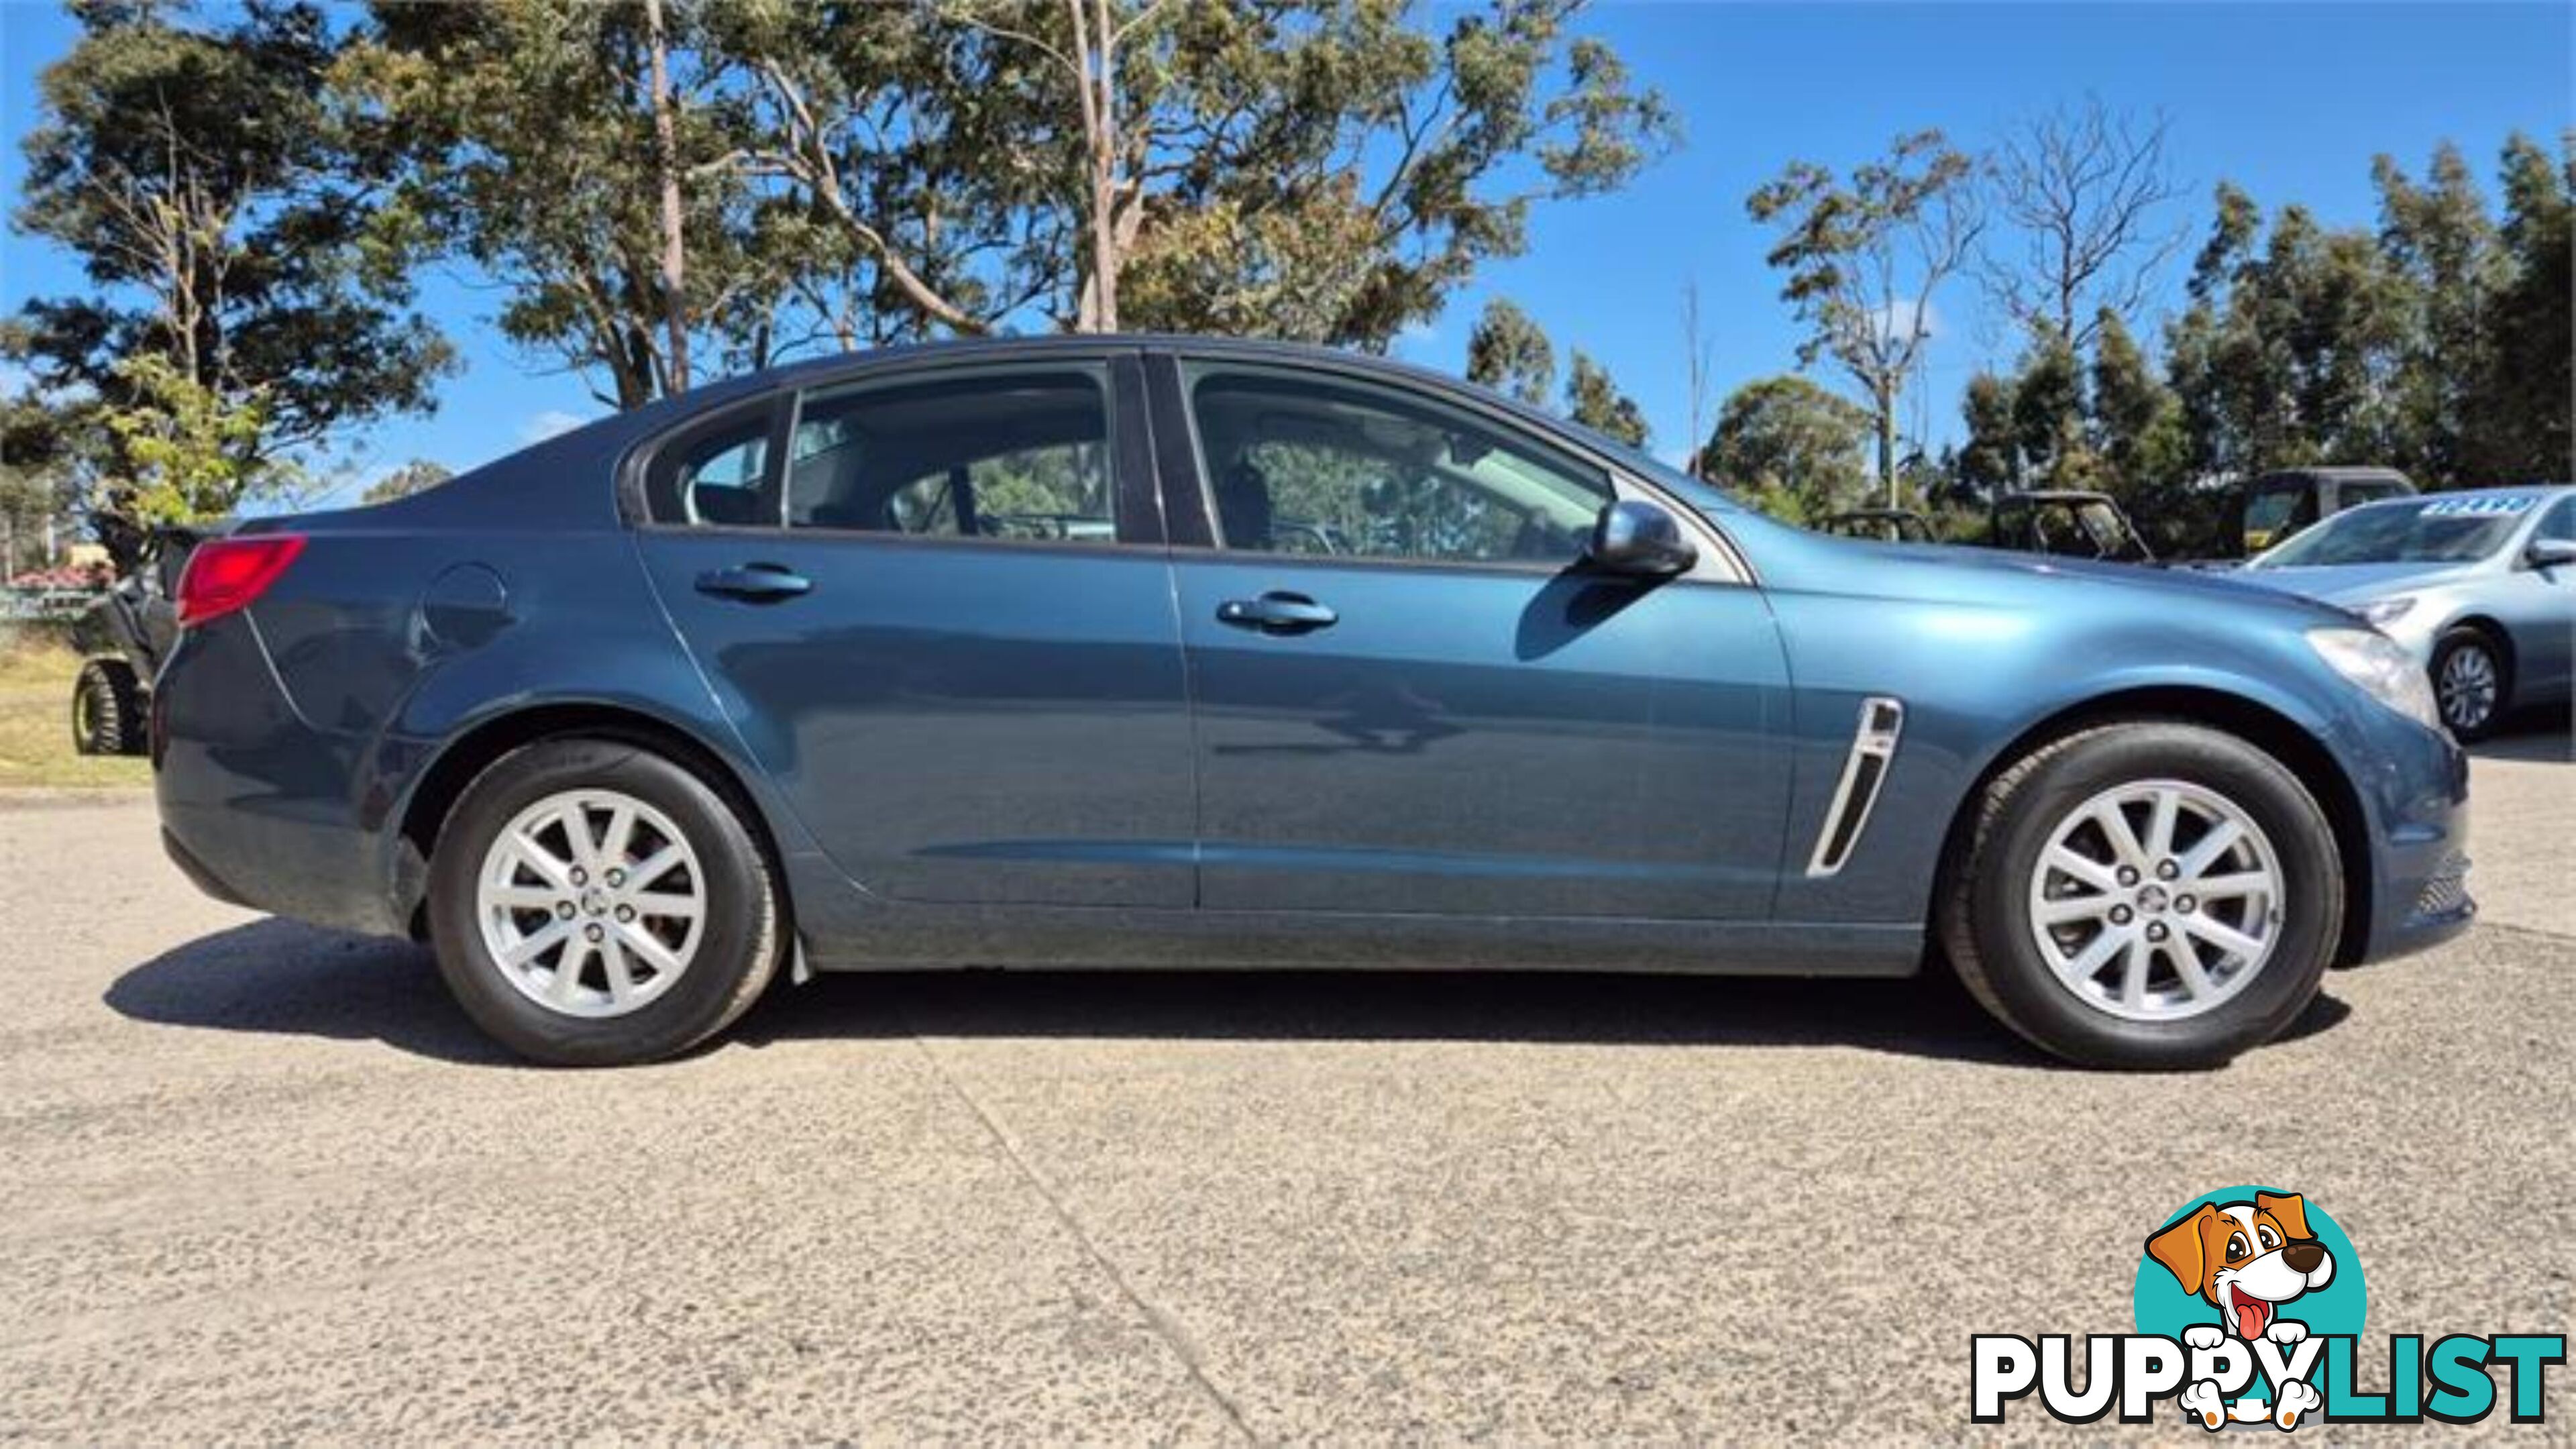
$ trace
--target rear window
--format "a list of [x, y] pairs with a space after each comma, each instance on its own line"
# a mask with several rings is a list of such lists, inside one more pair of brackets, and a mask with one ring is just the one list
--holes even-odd
[[786, 520], [790, 527], [1041, 542], [1108, 542], [1117, 537], [1116, 496], [1105, 380], [1096, 368], [1004, 369], [933, 381], [810, 394], [803, 400], [789, 447]]

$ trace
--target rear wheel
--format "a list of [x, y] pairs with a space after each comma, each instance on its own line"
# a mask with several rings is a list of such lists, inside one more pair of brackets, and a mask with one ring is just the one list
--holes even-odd
[[121, 659], [93, 659], [84, 664], [73, 686], [72, 727], [76, 751], [86, 755], [124, 755], [141, 753], [144, 745], [144, 716], [141, 687], [131, 666]]
[[720, 1031], [748, 1008], [775, 971], [783, 936], [777, 892], [763, 853], [729, 803], [691, 772], [646, 749], [606, 741], [560, 740], [536, 743], [505, 756], [469, 785], [439, 834], [431, 869], [429, 906], [441, 972], [469, 1016], [513, 1051], [542, 1063], [585, 1066], [639, 1063], [673, 1055]]
[[1963, 983], [2001, 1021], [2046, 1050], [2086, 1065], [2153, 1069], [2215, 1065], [2278, 1034], [2312, 1001], [2332, 951], [2345, 895], [2339, 852], [2324, 814], [2296, 777], [2279, 762], [2236, 736], [2178, 723], [2134, 722], [2093, 728], [2047, 745], [2005, 771], [1987, 790], [1944, 903], [1943, 939]]
[[2429, 667], [2441, 715], [2454, 737], [2464, 742], [2482, 739], [2491, 734], [2509, 705], [2510, 669], [2505, 656], [2493, 637], [2477, 627], [2463, 626], [2447, 631], [2438, 641]]

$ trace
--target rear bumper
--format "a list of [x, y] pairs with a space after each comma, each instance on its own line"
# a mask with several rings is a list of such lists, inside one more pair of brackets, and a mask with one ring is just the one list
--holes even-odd
[[165, 666], [153, 710], [155, 791], [166, 852], [195, 885], [216, 899], [324, 925], [374, 934], [401, 934], [406, 926], [390, 897], [383, 838], [363, 826], [354, 784], [363, 738], [314, 728], [299, 716], [275, 677], [249, 617], [239, 614], [190, 633]]

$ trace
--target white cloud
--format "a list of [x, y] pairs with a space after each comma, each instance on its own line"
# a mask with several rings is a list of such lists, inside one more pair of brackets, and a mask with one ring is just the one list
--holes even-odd
[[586, 423], [589, 419], [566, 411], [550, 409], [537, 413], [522, 424], [518, 434], [519, 446], [529, 446], [569, 431]]
[[1396, 350], [1417, 354], [1431, 350], [1440, 341], [1440, 330], [1431, 320], [1419, 320], [1408, 324], [1395, 334], [1393, 341]]

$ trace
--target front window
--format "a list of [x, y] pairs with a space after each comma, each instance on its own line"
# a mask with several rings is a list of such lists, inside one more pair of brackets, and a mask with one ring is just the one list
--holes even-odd
[[2467, 562], [2487, 557], [2504, 544], [2540, 499], [2534, 494], [2463, 494], [2385, 502], [2342, 511], [2249, 563], [2248, 567], [2265, 568], [2359, 564]]
[[1562, 566], [1580, 557], [1597, 513], [1613, 496], [1608, 476], [1468, 415], [1378, 387], [1257, 371], [1193, 369], [1188, 396], [1222, 547], [1235, 550], [1393, 559]]

